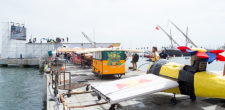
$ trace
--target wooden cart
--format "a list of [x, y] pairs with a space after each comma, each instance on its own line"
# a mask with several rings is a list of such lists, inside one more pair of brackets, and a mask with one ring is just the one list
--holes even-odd
[[109, 50], [107, 51], [99, 51], [93, 52], [93, 63], [92, 72], [97, 75], [101, 77], [102, 78], [104, 77], [102, 76], [109, 75], [118, 75], [119, 79], [122, 75], [125, 75], [125, 55], [124, 51]]

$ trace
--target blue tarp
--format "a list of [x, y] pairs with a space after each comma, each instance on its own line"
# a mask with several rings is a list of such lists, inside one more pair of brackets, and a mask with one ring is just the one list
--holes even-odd
[[199, 51], [193, 51], [186, 49], [187, 52], [192, 56], [198, 52]]
[[209, 64], [213, 62], [216, 58], [216, 55], [214, 53], [206, 52], [205, 52], [209, 57], [210, 58], [202, 59], [201, 60], [209, 63]]

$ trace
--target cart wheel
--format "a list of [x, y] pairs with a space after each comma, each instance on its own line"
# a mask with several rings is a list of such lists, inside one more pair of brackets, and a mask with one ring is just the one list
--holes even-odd
[[176, 103], [177, 103], [175, 98], [171, 98], [171, 103], [172, 105], [176, 105]]
[[98, 73], [98, 74], [101, 79], [103, 79], [103, 75], [100, 74], [100, 70]]
[[89, 85], [87, 85], [86, 90], [87, 91], [89, 91]]
[[99, 74], [95, 72], [95, 71], [94, 69], [94, 73], [97, 77], [98, 75]]
[[196, 101], [196, 96], [190, 96], [191, 101]]
[[115, 105], [114, 104], [110, 106], [112, 107], [109, 108], [109, 110], [115, 110]]
[[121, 78], [122, 74], [118, 74], [118, 78]]
[[100, 97], [99, 93], [97, 97], [100, 102], [101, 99], [101, 95]]
[[54, 94], [58, 94], [58, 90], [54, 90]]
[[99, 77], [100, 77], [99, 71], [98, 73], [95, 74]]
[[71, 97], [71, 94], [67, 94], [67, 97]]

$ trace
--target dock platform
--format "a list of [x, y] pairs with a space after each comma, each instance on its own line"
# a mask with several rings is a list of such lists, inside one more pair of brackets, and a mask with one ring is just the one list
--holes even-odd
[[[225, 108], [225, 103], [221, 103], [218, 99], [205, 98], [197, 97], [196, 101], [192, 102], [189, 97], [190, 96], [182, 95], [176, 95], [177, 103], [177, 105], [171, 105], [170, 100], [173, 96], [173, 94], [169, 93], [160, 92], [152, 94], [151, 94], [139, 97], [119, 103], [119, 104], [115, 110], [224, 110]], [[104, 104], [87, 107], [75, 108], [71, 108], [74, 106], [83, 106], [93, 104], [102, 103], [107, 102], [103, 99], [99, 100], [98, 102], [98, 98], [94, 92], [91, 93], [79, 94], [72, 95], [68, 98], [66, 94], [64, 97], [64, 103], [66, 106], [66, 108], [63, 108], [63, 103], [59, 103], [59, 106], [60, 110], [107, 110], [110, 108], [110, 104]], [[71, 82], [73, 83], [86, 84], [91, 84], [91, 85], [117, 80], [119, 79], [117, 76], [106, 76], [102, 79], [92, 73], [92, 69], [90, 68], [83, 69], [80, 65], [75, 65], [71, 63], [67, 63], [69, 64], [66, 64], [66, 72], [71, 72]], [[43, 83], [47, 85], [47, 88], [44, 88], [44, 92], [46, 92], [47, 96], [47, 110], [57, 110], [57, 104], [53, 101], [48, 101], [51, 97], [48, 86], [48, 82], [51, 82], [49, 73], [44, 76], [46, 79]], [[137, 76], [146, 74], [146, 72], [142, 71], [132, 71], [128, 69], [126, 69], [126, 74], [120, 78], [121, 79]], [[85, 92], [86, 90], [86, 86], [83, 87], [75, 89], [73, 89], [73, 92], [79, 93], [80, 92]], [[58, 93], [61, 94], [69, 92], [66, 90], [59, 89]], [[66, 83], [68, 82], [69, 78], [70, 77], [66, 76]], [[50, 84], [50, 89], [53, 96], [53, 91]], [[63, 85], [62, 79], [61, 81], [61, 85]]]

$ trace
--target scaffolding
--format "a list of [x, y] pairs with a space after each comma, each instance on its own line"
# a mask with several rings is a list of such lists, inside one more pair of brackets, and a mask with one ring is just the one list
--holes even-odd
[[[22, 40], [17, 40], [11, 39], [11, 23], [9, 22], [2, 22], [2, 49], [1, 58], [20, 58], [21, 53], [22, 54], [22, 58], [39, 58], [47, 56], [48, 52], [48, 51], [52, 51], [58, 48], [63, 46], [64, 45], [68, 47], [66, 48], [73, 48], [77, 47], [82, 48], [91, 48], [90, 43], [52, 43], [27, 43], [26, 41]], [[115, 44], [120, 45], [120, 43], [96, 43], [96, 46], [106, 48], [115, 45]]]
[[21, 53], [22, 55], [22, 57], [25, 58], [38, 58], [46, 56], [48, 53], [48, 51], [52, 51], [57, 48], [62, 46], [62, 44], [58, 44], [42, 43], [26, 43], [26, 41], [20, 40], [15, 40], [11, 39], [11, 23], [9, 22], [3, 22], [2, 25], [2, 51], [1, 58], [20, 58]]

